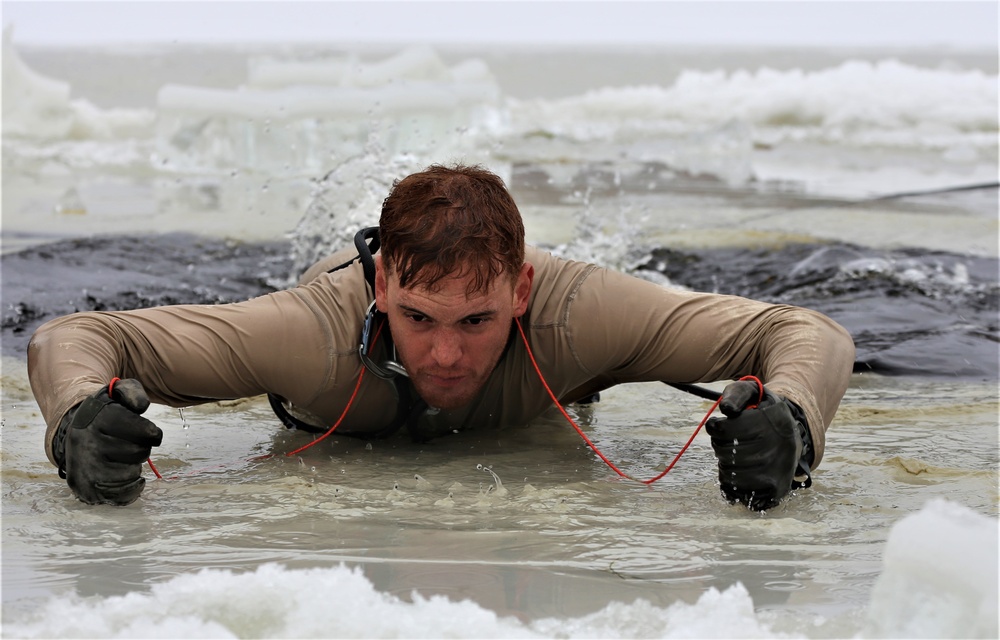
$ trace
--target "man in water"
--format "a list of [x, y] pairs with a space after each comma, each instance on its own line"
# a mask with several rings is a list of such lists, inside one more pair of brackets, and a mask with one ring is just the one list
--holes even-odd
[[47, 425], [45, 450], [76, 496], [86, 503], [130, 504], [145, 487], [140, 467], [163, 437], [160, 429], [141, 415], [151, 401], [178, 406], [266, 394], [285, 425], [322, 432], [344, 415], [336, 433], [376, 439], [404, 428], [419, 441], [462, 430], [527, 424], [553, 404], [542, 378], [561, 404], [583, 401], [618, 383], [648, 381], [684, 384], [756, 376], [726, 385], [720, 406], [725, 417], [713, 418], [707, 426], [718, 461], [721, 490], [728, 500], [764, 510], [775, 505], [793, 488], [807, 485], [824, 452], [825, 433], [846, 390], [854, 361], [854, 344], [844, 328], [811, 310], [729, 296], [673, 290], [589, 264], [564, 260], [525, 245], [521, 214], [500, 178], [479, 166], [432, 167], [396, 182], [383, 205], [377, 235], [360, 236], [356, 249], [339, 252], [309, 269], [296, 287], [235, 304], [170, 306], [129, 311], [77, 313], [48, 322], [35, 333], [27, 351], [31, 386]]

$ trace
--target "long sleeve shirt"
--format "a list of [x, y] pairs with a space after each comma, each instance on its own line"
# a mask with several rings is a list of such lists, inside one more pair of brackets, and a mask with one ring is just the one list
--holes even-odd
[[[63, 414], [115, 377], [139, 379], [151, 401], [179, 406], [272, 393], [284, 399], [300, 413], [327, 427], [340, 416], [353, 392], [363, 366], [358, 354], [363, 321], [372, 297], [359, 263], [329, 273], [325, 270], [346, 260], [338, 253], [309, 270], [298, 286], [242, 302], [218, 305], [178, 305], [118, 312], [81, 312], [49, 321], [34, 334], [27, 353], [31, 386], [47, 426], [44, 446], [51, 461], [53, 436]], [[595, 265], [561, 259], [529, 246], [525, 255], [536, 271], [527, 311], [521, 320], [530, 348], [550, 388], [561, 402], [568, 403], [621, 383], [648, 381], [691, 383], [726, 380], [754, 374], [772, 391], [798, 404], [807, 418], [817, 467], [824, 452], [825, 434], [847, 388], [854, 361], [854, 343], [844, 329], [821, 313], [797, 307], [770, 304], [738, 297], [671, 289]], [[436, 413], [435, 423], [448, 429], [490, 429], [527, 424], [553, 404], [529, 361], [528, 349], [518, 336], [514, 336], [479, 394], [464, 408]], [[351, 432], [379, 432], [395, 422], [400, 408], [394, 383], [367, 374], [341, 428]]]

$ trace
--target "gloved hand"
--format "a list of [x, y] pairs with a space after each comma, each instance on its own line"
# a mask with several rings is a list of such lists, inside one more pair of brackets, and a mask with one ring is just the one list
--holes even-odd
[[726, 418], [711, 418], [705, 425], [718, 460], [720, 485], [725, 496], [731, 503], [740, 502], [756, 512], [775, 507], [792, 488], [797, 470], [803, 469], [807, 475], [812, 457], [809, 450], [811, 442], [802, 412], [796, 405], [758, 385], [757, 380], [743, 380], [729, 384], [724, 390], [719, 407]]
[[60, 476], [66, 479], [73, 493], [82, 501], [89, 504], [105, 504], [126, 505], [136, 500], [142, 492], [145, 482], [141, 475], [142, 464], [149, 457], [152, 446], [160, 446], [163, 432], [150, 421], [140, 416], [149, 406], [149, 400], [139, 381], [128, 379], [118, 381], [102, 389], [84, 401], [64, 417], [57, 431], [54, 443], [54, 457], [59, 466]]

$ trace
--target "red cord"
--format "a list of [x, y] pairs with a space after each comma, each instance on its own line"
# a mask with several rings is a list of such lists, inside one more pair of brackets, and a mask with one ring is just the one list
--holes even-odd
[[[620, 476], [643, 484], [650, 485], [665, 476], [675, 465], [686, 451], [709, 418], [721, 402], [721, 397], [713, 404], [690, 437], [666, 468], [660, 473], [654, 477], [646, 480], [641, 480], [623, 472], [608, 459], [593, 443], [569, 415], [556, 397], [547, 383], [535, 359], [522, 326], [518, 317], [514, 319], [525, 346], [530, 360], [543, 386], [556, 406], [568, 422], [600, 459], [606, 463], [612, 470]], [[745, 376], [740, 380], [751, 379], [757, 382], [760, 391], [758, 403], [763, 399], [763, 384], [755, 376]]]
[[[340, 425], [346, 416], [354, 401], [360, 388], [366, 369], [363, 365], [362, 367], [354, 389], [342, 413], [335, 423], [320, 437], [305, 445], [286, 454], [286, 457], [294, 455], [303, 451], [319, 443], [333, 433]], [[384, 318], [378, 328], [375, 335], [372, 340], [372, 348], [377, 342], [378, 338], [385, 323]]]
[[162, 475], [161, 475], [152, 461], [151, 458], [147, 458], [147, 462], [157, 479], [163, 479]]
[[[109, 397], [113, 398], [113, 389], [115, 384], [121, 380], [119, 377], [113, 377], [110, 381], [108, 385], [108, 393]], [[147, 462], [157, 479], [162, 479], [162, 477], [153, 463], [150, 456], [148, 457], [146, 462]]]
[[294, 455], [303, 451], [319, 443], [333, 433], [339, 426], [347, 414], [355, 399], [362, 382], [366, 368], [363, 367], [359, 375], [354, 389], [350, 398], [338, 420], [320, 437], [305, 445], [286, 454], [286, 457]]
[[[543, 386], [555, 405], [567, 421], [601, 460], [619, 476], [642, 484], [651, 485], [665, 476], [676, 465], [722, 400], [721, 396], [716, 400], [687, 441], [664, 470], [654, 477], [644, 480], [639, 479], [622, 471], [604, 455], [582, 430], [567, 412], [548, 384], [533, 354], [519, 318], [514, 318], [515, 322], [531, 362]], [[286, 454], [290, 456], [297, 454], [317, 444], [336, 431], [346, 416], [356, 398], [365, 374], [365, 368], [362, 367], [352, 394], [337, 421], [320, 437], [305, 445]], [[755, 409], [764, 398], [764, 385], [756, 376], [747, 375], [738, 380], [752, 380], [757, 383], [759, 391], [758, 403], [745, 408]], [[163, 479], [150, 458], [146, 460], [158, 479]], [[384, 325], [384, 320], [380, 325], [372, 342], [373, 347]], [[115, 383], [120, 378], [113, 378], [109, 385], [109, 396]], [[256, 458], [256, 460], [270, 458], [269, 454]]]
[[[345, 407], [340, 416], [337, 420], [322, 436], [303, 446], [285, 454], [288, 457], [299, 453], [317, 444], [325, 439], [335, 431], [340, 425], [346, 416], [356, 398], [365, 374], [365, 369], [363, 366], [356, 381], [355, 387]], [[379, 336], [384, 325], [384, 319], [378, 328], [372, 342], [372, 347], [376, 344]], [[149, 465], [158, 479], [162, 479], [162, 477], [150, 459], [146, 459]], [[256, 461], [268, 459], [273, 457], [273, 453], [251, 458]]]
[[744, 410], [754, 409], [758, 408], [759, 404], [764, 398], [764, 385], [756, 376], [750, 375], [739, 378], [740, 381], [749, 380], [756, 382], [759, 392], [758, 399], [757, 403], [750, 405], [746, 406]]

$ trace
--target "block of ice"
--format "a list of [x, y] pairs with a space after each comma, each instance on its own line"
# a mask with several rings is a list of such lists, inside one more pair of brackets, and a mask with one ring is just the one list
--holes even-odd
[[892, 528], [883, 557], [883, 571], [874, 588], [869, 609], [867, 637], [937, 638], [941, 637], [998, 638], [998, 521], [952, 502], [937, 499], [930, 502], [919, 512], [903, 519]]
[[13, 42], [13, 26], [7, 26], [3, 33], [2, 68], [3, 77], [2, 128], [4, 135], [37, 140], [82, 139], [118, 139], [146, 137], [151, 133], [154, 113], [143, 109], [101, 109], [84, 99], [71, 99], [71, 85], [67, 82], [47, 77], [31, 69], [19, 56]]
[[32, 70], [23, 62], [13, 45], [13, 26], [8, 26], [3, 30], [2, 81], [3, 98], [2, 105], [2, 126], [4, 135], [27, 136], [48, 138], [65, 136], [73, 125], [73, 115], [69, 105], [70, 91], [69, 83], [46, 77]]
[[502, 97], [498, 86], [483, 61], [469, 59], [449, 69], [431, 48], [409, 48], [380, 62], [362, 63], [354, 56], [312, 61], [255, 60], [250, 63], [248, 84], [235, 90], [167, 84], [158, 91], [160, 155], [167, 160], [162, 164], [183, 171], [232, 166], [280, 175], [313, 175], [325, 173], [346, 159], [357, 155], [374, 135], [390, 154], [419, 155], [430, 158], [475, 148], [479, 131], [492, 131], [497, 120], [493, 115]]

